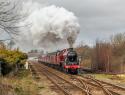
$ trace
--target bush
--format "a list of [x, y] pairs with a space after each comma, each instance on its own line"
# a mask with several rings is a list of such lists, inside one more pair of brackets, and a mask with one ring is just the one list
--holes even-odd
[[5, 50], [1, 49], [0, 52], [0, 60], [3, 64], [2, 65], [3, 72], [2, 70], [3, 74], [7, 74], [8, 73], [14, 69], [15, 69], [17, 63], [18, 64], [21, 65], [19, 64], [24, 64], [26, 59], [27, 59], [27, 55], [26, 54], [19, 51], [13, 51], [15, 50], [11, 51], [13, 50], [7, 50], [3, 49]]

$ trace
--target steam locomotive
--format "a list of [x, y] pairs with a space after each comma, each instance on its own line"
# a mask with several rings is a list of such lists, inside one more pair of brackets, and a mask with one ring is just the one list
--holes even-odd
[[67, 49], [63, 49], [63, 50], [51, 53], [49, 53], [45, 55], [40, 56], [38, 60], [40, 62], [45, 62], [43, 63], [47, 64], [54, 66], [57, 66], [61, 69], [66, 73], [73, 73], [78, 74], [79, 73], [80, 65], [77, 53], [75, 53], [77, 52], [72, 49], [74, 48], [69, 48]]

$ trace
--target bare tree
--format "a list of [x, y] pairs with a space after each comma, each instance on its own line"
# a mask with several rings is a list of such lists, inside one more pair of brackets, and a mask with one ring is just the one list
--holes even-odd
[[125, 33], [120, 33], [118, 34], [114, 35], [116, 36], [111, 36], [111, 42], [113, 46], [114, 49], [113, 50], [115, 55], [120, 56], [124, 55], [125, 53]]
[[111, 43], [116, 46], [119, 45], [125, 45], [125, 33], [119, 33], [113, 36], [111, 36]]
[[17, 22], [18, 24], [21, 20], [25, 20], [23, 19], [27, 16], [26, 15], [24, 16], [23, 14], [23, 17], [20, 13], [19, 7], [16, 6], [18, 5], [14, 2], [9, 2], [5, 1], [1, 2], [0, 0], [0, 32], [3, 33], [5, 32], [6, 33], [11, 37], [9, 38], [13, 38], [12, 34], [13, 35], [18, 35], [19, 29], [21, 26], [17, 26]]

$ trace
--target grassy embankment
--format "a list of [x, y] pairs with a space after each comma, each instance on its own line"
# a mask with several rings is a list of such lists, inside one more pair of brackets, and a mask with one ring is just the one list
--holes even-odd
[[7, 85], [11, 85], [13, 88], [14, 93], [17, 95], [35, 95], [39, 92], [37, 92], [39, 89], [35, 80], [33, 80], [31, 73], [29, 70], [21, 70], [17, 72], [16, 75], [15, 75], [12, 77], [5, 77], [1, 78], [2, 83]]

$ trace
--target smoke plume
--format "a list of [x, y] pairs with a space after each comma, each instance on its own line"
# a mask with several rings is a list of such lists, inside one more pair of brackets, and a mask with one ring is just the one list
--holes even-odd
[[17, 42], [20, 47], [25, 48], [39, 48], [47, 50], [51, 51], [49, 50], [59, 49], [64, 47], [68, 47], [68, 43], [70, 47], [72, 47], [76, 39], [78, 34], [79, 34], [80, 28], [77, 18], [72, 12], [70, 12], [64, 8], [62, 7], [58, 7], [54, 5], [46, 5], [48, 6], [43, 5], [43, 6], [35, 2], [25, 2], [23, 5], [24, 11], [22, 12], [26, 12], [29, 11], [29, 15], [30, 14], [27, 19], [23, 22], [19, 23], [22, 24], [31, 24], [29, 28], [25, 30], [21, 30], [20, 35], [21, 36], [17, 37]]

